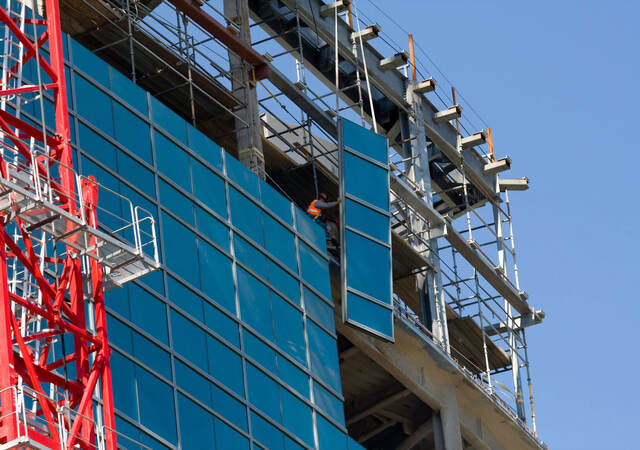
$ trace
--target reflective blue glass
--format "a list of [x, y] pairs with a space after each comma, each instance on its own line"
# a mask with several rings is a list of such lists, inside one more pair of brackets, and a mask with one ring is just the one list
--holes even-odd
[[273, 339], [273, 330], [271, 318], [271, 307], [269, 297], [269, 291], [265, 285], [247, 272], [240, 268], [237, 269], [238, 287], [238, 293], [240, 308], [241, 319], [269, 340]]
[[74, 40], [71, 40], [71, 47], [73, 55], [73, 61], [75, 65], [81, 69], [104, 87], [109, 89], [109, 77], [108, 64], [101, 59], [86, 48]]
[[267, 259], [265, 255], [243, 238], [236, 234], [234, 237], [234, 243], [235, 255], [238, 261], [244, 264], [261, 276], [265, 278], [267, 277], [266, 266]]
[[134, 364], [118, 352], [114, 351], [111, 355], [110, 362], [112, 374], [112, 384], [114, 387], [113, 391], [115, 408], [121, 412], [136, 420], [138, 419], [137, 403], [136, 384], [132, 382], [135, 378]]
[[272, 419], [279, 423], [281, 422], [279, 388], [277, 383], [253, 365], [247, 363], [247, 378], [249, 398], [252, 405], [267, 415]]
[[138, 392], [139, 396], [138, 401], [140, 413], [140, 422], [154, 432], [171, 442], [176, 442], [177, 438], [176, 433], [176, 423], [175, 410], [173, 398], [173, 392], [171, 387], [147, 371], [139, 367], [136, 367], [136, 372]]
[[232, 270], [232, 263], [229, 258], [211, 245], [203, 240], [199, 239], [199, 249], [201, 277], [202, 278], [201, 287], [202, 291], [217, 303], [235, 315], [236, 314], [235, 291]]
[[282, 409], [283, 425], [307, 444], [313, 447], [314, 439], [312, 413], [312, 409], [285, 389], [281, 389]]
[[326, 328], [331, 331], [335, 331], [335, 327], [333, 311], [333, 307], [332, 307], [306, 287], [303, 288], [304, 306], [308, 315]]
[[236, 183], [249, 194], [253, 196], [255, 199], [259, 199], [258, 177], [232, 156], [226, 152], [225, 156], [225, 160], [227, 172], [227, 176]]
[[171, 363], [169, 353], [168, 353], [157, 345], [135, 331], [133, 333], [133, 355], [140, 361], [161, 375], [168, 379], [171, 379]]
[[349, 153], [345, 151], [344, 155], [345, 191], [350, 194], [384, 210], [389, 210], [388, 171]]
[[346, 450], [347, 440], [344, 433], [320, 415], [316, 416], [318, 443], [318, 450]]
[[166, 265], [187, 281], [195, 286], [200, 286], [198, 268], [198, 255], [195, 236], [191, 231], [164, 212], [162, 215], [163, 223], [163, 237], [162, 242], [164, 247], [165, 261]]
[[184, 221], [191, 225], [194, 225], [194, 206], [191, 200], [169, 184], [163, 180], [159, 178], [159, 190], [160, 200], [163, 206]]
[[295, 207], [296, 221], [296, 229], [304, 238], [321, 250], [326, 250], [326, 246], [325, 231], [321, 226], [314, 222], [312, 218], [305, 212]]
[[189, 146], [195, 153], [199, 155], [212, 166], [222, 171], [223, 167], [222, 159], [221, 148], [207, 136], [195, 128], [191, 124], [187, 124], [187, 130], [189, 141]]
[[364, 447], [354, 440], [349, 436], [347, 436], [347, 446], [348, 450], [366, 450], [365, 447]]
[[178, 394], [178, 406], [180, 414], [180, 431], [182, 448], [187, 449], [210, 449], [214, 448], [213, 444], [215, 441], [213, 415], [182, 394]]
[[259, 245], [264, 245], [262, 220], [263, 212], [258, 206], [241, 193], [234, 188], [230, 187], [229, 191], [231, 216], [233, 224], [244, 233], [247, 235]]
[[204, 321], [207, 326], [229, 342], [239, 348], [240, 347], [238, 325], [235, 321], [230, 318], [215, 306], [206, 301], [203, 301], [204, 309]]
[[167, 176], [186, 191], [191, 193], [190, 167], [189, 163], [190, 159], [189, 155], [169, 139], [159, 132], [154, 131], [154, 139], [157, 164], [158, 170]]
[[77, 93], [76, 98], [77, 112], [84, 118], [110, 136], [114, 135], [114, 127], [112, 113], [112, 101], [107, 95], [84, 78], [76, 74], [74, 78], [76, 91]]
[[302, 318], [302, 313], [289, 304], [287, 301], [271, 291], [270, 296], [272, 304], [272, 310], [275, 334], [275, 341], [279, 348], [283, 350], [303, 365], [306, 365], [305, 341], [304, 336], [304, 328]]
[[243, 436], [220, 420], [216, 418], [215, 421], [216, 449], [221, 450], [226, 450], [231, 449], [236, 450], [249, 449], [249, 442], [247, 438]]
[[264, 343], [251, 333], [245, 330], [243, 330], [244, 349], [246, 354], [268, 370], [275, 374], [277, 373], [276, 362], [276, 351]]
[[206, 332], [180, 314], [171, 309], [171, 321], [173, 345], [174, 350], [204, 371], [208, 370], [207, 353], [203, 351], [206, 347]]
[[301, 242], [299, 242], [299, 246], [301, 270], [301, 275], [304, 280], [316, 289], [327, 298], [331, 298], [331, 290], [329, 276], [328, 264], [326, 260], [308, 246]]
[[386, 138], [347, 120], [343, 120], [343, 133], [344, 145], [351, 148], [384, 164], [388, 163], [388, 155], [387, 142]]
[[267, 259], [267, 267], [268, 279], [272, 285], [278, 288], [280, 292], [293, 302], [299, 305], [300, 303], [300, 298], [299, 281], [288, 273], [277, 264], [270, 259]]
[[151, 116], [154, 122], [161, 126], [165, 130], [181, 142], [186, 144], [187, 141], [186, 136], [186, 126], [185, 121], [177, 116], [171, 109], [164, 105], [161, 101], [150, 95], [151, 109]]
[[345, 224], [361, 231], [385, 243], [389, 243], [389, 219], [388, 217], [349, 199], [346, 199], [345, 208], [346, 215]]
[[112, 91], [144, 115], [148, 117], [147, 93], [126, 77], [117, 70], [110, 68], [111, 81]]
[[253, 436], [264, 448], [276, 450], [282, 450], [284, 446], [283, 436], [281, 432], [257, 414], [251, 411], [251, 420]]
[[269, 209], [286, 223], [290, 225], [292, 224], [291, 211], [291, 202], [284, 197], [272, 187], [262, 180], [260, 180], [261, 202]]
[[336, 341], [319, 327], [312, 322], [307, 322], [307, 330], [309, 341], [311, 371], [313, 375], [319, 378], [338, 392], [341, 392], [340, 372], [339, 371]]
[[176, 382], [179, 387], [187, 392], [209, 407], [213, 407], [211, 392], [211, 385], [210, 381], [180, 361], [176, 359], [175, 364]]
[[79, 136], [81, 148], [87, 153], [95, 157], [99, 161], [103, 163], [108, 167], [113, 168], [117, 167], [116, 158], [116, 150], [114, 146], [90, 128], [82, 123], [79, 123]]
[[114, 345], [127, 352], [133, 355], [133, 330], [121, 321], [110, 314], [107, 314], [107, 324], [109, 340], [109, 343]]
[[347, 295], [348, 304], [347, 309], [347, 315], [348, 319], [368, 327], [385, 335], [391, 337], [393, 329], [393, 313], [390, 309], [350, 292]]
[[316, 382], [313, 383], [314, 402], [318, 407], [338, 423], [344, 425], [344, 411], [342, 402], [336, 397]]
[[162, 301], [135, 284], [130, 284], [129, 288], [131, 315], [131, 320], [142, 329], [163, 343], [168, 344], [168, 336], [166, 312], [166, 306]]
[[132, 184], [136, 186], [149, 196], [155, 197], [155, 178], [153, 173], [124, 152], [119, 150], [117, 154], [118, 162], [118, 173], [125, 179]]
[[391, 272], [390, 249], [350, 231], [346, 231], [347, 274], [347, 285], [379, 300], [385, 303], [391, 303]]
[[196, 160], [192, 159], [193, 180], [194, 192], [195, 197], [221, 216], [227, 219], [227, 210], [225, 184], [222, 178], [221, 178], [205, 166]]
[[196, 217], [197, 227], [200, 232], [227, 251], [230, 251], [230, 241], [229, 228], [202, 208], [196, 205]]
[[242, 373], [242, 362], [240, 356], [228, 347], [210, 335], [207, 335], [207, 345], [209, 364], [209, 374], [240, 395], [244, 395], [244, 386]]
[[247, 429], [247, 421], [246, 408], [243, 403], [240, 402], [224, 391], [213, 384], [211, 385], [213, 402], [215, 411], [217, 412], [232, 422], [237, 426], [246, 431]]
[[195, 318], [201, 321], [203, 321], [204, 316], [202, 306], [202, 299], [190, 289], [185, 286], [174, 278], [168, 275], [167, 279], [169, 296], [171, 302], [176, 305]]
[[279, 223], [267, 214], [263, 214], [264, 226], [264, 234], [268, 237], [265, 241], [265, 248], [289, 268], [294, 272], [297, 272], [297, 265], [294, 235]]
[[309, 377], [303, 372], [281, 355], [277, 355], [278, 374], [279, 378], [293, 388], [300, 394], [309, 400]]
[[150, 129], [148, 124], [142, 121], [139, 117], [117, 102], [114, 102], [115, 134], [116, 139], [129, 150], [151, 165], [153, 164], [151, 150]]

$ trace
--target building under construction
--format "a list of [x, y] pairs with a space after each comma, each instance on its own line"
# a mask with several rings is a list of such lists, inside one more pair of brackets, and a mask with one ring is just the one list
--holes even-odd
[[[370, 0], [208, 0], [1, 0], [2, 85], [0, 93], [0, 449], [364, 449], [546, 449], [537, 434], [525, 329], [544, 320], [519, 283], [510, 196], [529, 187], [526, 177], [508, 177], [511, 160], [494, 150], [491, 131], [449, 85], [429, 70], [429, 59], [418, 41], [395, 43], [384, 29], [393, 22], [391, 6]], [[313, 218], [306, 208], [323, 194], [339, 203]]]

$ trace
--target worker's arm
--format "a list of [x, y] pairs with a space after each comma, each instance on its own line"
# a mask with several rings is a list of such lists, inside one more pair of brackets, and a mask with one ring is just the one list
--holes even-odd
[[315, 203], [315, 206], [320, 209], [326, 209], [331, 208], [337, 205], [340, 201], [340, 199], [336, 200], [338, 201], [330, 202], [325, 202], [321, 200], [317, 200]]

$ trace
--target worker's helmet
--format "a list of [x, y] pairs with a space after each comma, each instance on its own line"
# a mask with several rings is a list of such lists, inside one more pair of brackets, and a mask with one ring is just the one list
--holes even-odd
[[325, 193], [323, 192], [319, 194], [319, 199], [321, 199], [325, 201], [329, 200], [328, 199], [328, 195]]

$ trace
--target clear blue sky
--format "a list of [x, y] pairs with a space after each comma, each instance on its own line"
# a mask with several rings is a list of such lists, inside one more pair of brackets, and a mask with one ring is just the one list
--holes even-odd
[[[637, 126], [640, 95], [639, 29], [640, 3], [628, 1], [570, 1], [506, 2], [399, 0], [371, 0], [385, 10], [394, 10], [394, 19], [409, 31], [492, 128], [498, 156], [509, 155], [513, 161], [511, 175], [530, 177], [531, 190], [512, 194], [522, 287], [530, 294], [530, 301], [549, 315], [545, 323], [529, 330], [528, 337], [533, 373], [539, 436], [554, 449], [638, 449], [640, 358], [638, 227], [640, 223], [635, 193], [640, 165], [640, 131]], [[384, 29], [406, 48], [404, 35], [387, 20], [379, 20]], [[364, 13], [373, 11], [368, 0], [355, 0]]]

